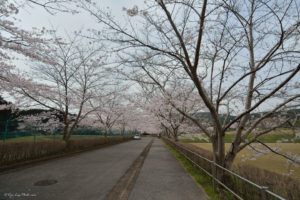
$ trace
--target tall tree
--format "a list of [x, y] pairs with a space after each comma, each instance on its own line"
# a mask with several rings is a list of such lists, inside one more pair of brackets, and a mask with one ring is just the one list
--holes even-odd
[[112, 89], [108, 94], [104, 95], [99, 95], [95, 98], [94, 98], [90, 101], [90, 105], [93, 109], [94, 110], [92, 114], [94, 115], [96, 119], [95, 121], [99, 123], [100, 125], [104, 130], [104, 136], [107, 137], [110, 133], [113, 127], [117, 122], [123, 114], [123, 110], [124, 108], [122, 104], [123, 98], [123, 97], [120, 93], [120, 92], [115, 89]]
[[[180, 74], [183, 79], [188, 80], [193, 84], [211, 116], [213, 125], [213, 130], [208, 129], [206, 125], [201, 121], [178, 108], [181, 114], [193, 121], [212, 141], [215, 162], [226, 167], [230, 167], [237, 153], [250, 144], [257, 141], [259, 137], [281, 126], [284, 122], [261, 132], [256, 132], [252, 138], [248, 138], [255, 128], [263, 121], [295, 100], [300, 98], [299, 91], [294, 86], [299, 84], [296, 79], [299, 74], [300, 67], [299, 52], [299, 35], [300, 18], [298, 10], [299, 2], [294, 0], [274, 1], [257, 0], [249, 1], [229, 1], [221, 0], [210, 2], [206, 0], [200, 1], [175, 1], [158, 0], [146, 2], [142, 11], [136, 6], [130, 9], [124, 8], [128, 15], [126, 26], [117, 21], [106, 11], [100, 10], [90, 4], [82, 4], [82, 7], [94, 16], [98, 22], [104, 24], [108, 29], [100, 36], [109, 41], [114, 42], [113, 51], [117, 53], [123, 68], [122, 72], [133, 80], [137, 77], [144, 82], [157, 87], [166, 94], [166, 85], [171, 76]], [[225, 133], [234, 123], [238, 124], [229, 152], [225, 153]], [[254, 123], [249, 123], [250, 114], [259, 111], [267, 111]], [[234, 114], [235, 118], [223, 121], [218, 116], [223, 113]]]
[[[75, 36], [68, 41], [64, 41], [55, 37], [55, 41], [49, 50], [48, 57], [52, 62], [45, 63], [45, 62], [33, 63], [33, 73], [27, 73], [19, 75], [21, 78], [10, 81], [10, 88], [15, 99], [23, 99], [28, 105], [36, 104], [59, 112], [63, 117], [64, 128], [63, 137], [64, 141], [68, 141], [72, 134], [78, 123], [91, 112], [90, 107], [85, 106], [87, 102], [94, 97], [93, 91], [103, 86], [104, 78], [102, 72], [103, 56], [101, 55], [100, 48], [96, 48], [90, 45], [90, 47], [86, 47], [81, 43], [82, 39], [77, 36]], [[31, 76], [36, 73], [36, 76]]]

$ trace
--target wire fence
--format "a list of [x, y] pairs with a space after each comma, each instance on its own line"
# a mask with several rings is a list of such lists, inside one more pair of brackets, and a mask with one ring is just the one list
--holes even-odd
[[218, 185], [225, 190], [232, 194], [233, 198], [241, 200], [245, 199], [254, 200], [284, 200], [286, 199], [276, 194], [269, 190], [269, 188], [265, 186], [261, 186], [239, 175], [234, 172], [227, 169], [217, 164], [213, 161], [206, 158], [197, 153], [190, 150], [167, 139], [163, 139], [178, 152], [184, 156], [188, 160], [193, 163], [194, 167], [196, 167], [200, 169], [209, 176], [211, 177], [212, 182], [214, 189]]
[[[34, 141], [38, 141], [59, 140], [63, 140], [63, 127], [55, 128], [51, 127], [45, 128], [42, 123], [37, 123], [25, 128], [19, 129], [15, 128], [17, 127], [16, 122], [8, 120], [6, 121], [0, 121], [0, 142], [4, 143], [7, 142], [13, 142]], [[70, 139], [79, 139], [83, 138], [92, 137], [104, 136], [105, 132], [103, 130], [88, 128], [90, 127], [77, 127], [73, 132]], [[122, 135], [120, 131], [114, 130], [109, 132], [108, 136], [120, 136]], [[126, 136], [131, 136], [137, 133], [134, 131], [125, 131], [123, 135]]]

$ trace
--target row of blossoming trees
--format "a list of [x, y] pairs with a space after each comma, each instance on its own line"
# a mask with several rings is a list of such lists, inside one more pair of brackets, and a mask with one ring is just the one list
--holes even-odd
[[[248, 1], [220, 0], [211, 1], [207, 0], [198, 1], [188, 0], [157, 0], [145, 2], [142, 7], [134, 6], [123, 9], [127, 16], [125, 23], [120, 22], [106, 10], [100, 9], [91, 3], [84, 3], [80, 5], [107, 29], [94, 37], [111, 42], [111, 47], [119, 64], [115, 69], [116, 73], [122, 74], [129, 80], [137, 82], [143, 89], [143, 93], [148, 97], [145, 101], [154, 101], [155, 108], [150, 108], [160, 120], [162, 128], [168, 120], [168, 130], [173, 129], [175, 136], [180, 124], [188, 119], [199, 131], [205, 133], [212, 143], [215, 162], [226, 167], [230, 167], [238, 152], [255, 142], [261, 142], [258, 137], [264, 135], [290, 122], [290, 117], [279, 117], [277, 123], [270, 123], [266, 129], [257, 128], [263, 123], [272, 118], [274, 114], [299, 105], [299, 93], [300, 47], [299, 42], [300, 28], [299, 2], [294, 0], [273, 1], [257, 0]], [[229, 151], [225, 153], [225, 135], [227, 131], [235, 126], [235, 134]], [[198, 109], [209, 112], [211, 119], [209, 123], [205, 120], [200, 120], [195, 113]], [[188, 95], [199, 100], [193, 103], [183, 102], [191, 99]], [[264, 113], [256, 117], [252, 119], [254, 113]], [[222, 119], [220, 115], [228, 116], [226, 120]]]
[[[23, 30], [15, 25], [14, 16], [18, 14], [19, 10], [34, 5], [38, 6], [51, 14], [59, 12], [76, 12], [65, 7], [73, 1], [28, 1], [17, 2], [11, 1], [1, 1], [1, 12], [0, 25], [1, 29], [0, 42], [1, 70], [0, 68], [1, 95], [9, 96], [14, 102], [14, 106], [21, 109], [40, 108], [45, 108], [51, 111], [33, 116], [23, 116], [20, 120], [24, 122], [19, 128], [27, 126], [33, 126], [40, 121], [44, 121], [38, 126], [46, 129], [63, 127], [63, 140], [68, 141], [78, 126], [102, 129], [106, 137], [112, 129], [119, 129], [123, 135], [126, 130], [144, 132], [154, 132], [150, 120], [146, 127], [142, 122], [146, 120], [147, 114], [140, 110], [136, 110], [127, 94], [128, 88], [123, 82], [115, 81], [116, 77], [112, 76], [107, 67], [108, 57], [103, 45], [88, 40], [77, 32], [65, 38], [59, 37], [55, 31], [45, 29]], [[12, 103], [2, 103], [1, 110], [10, 110], [11, 115], [18, 110], [12, 108]], [[21, 69], [24, 64], [31, 66], [28, 70]], [[59, 120], [54, 118], [59, 115]]]
[[[259, 137], [298, 119], [296, 113], [293, 117], [285, 115], [278, 117], [278, 113], [299, 106], [300, 28], [299, 2], [295, 0], [271, 1], [260, 0], [246, 1], [222, 0], [204, 1], [183, 0], [179, 1], [169, 0], [146, 1], [141, 9], [133, 4], [132, 8], [122, 8], [126, 15], [123, 21], [119, 21], [109, 12], [89, 1], [28, 1], [23, 2], [37, 4], [51, 13], [72, 11], [65, 6], [75, 3], [80, 11], [89, 13], [101, 26], [101, 30], [93, 29], [83, 38], [81, 33], [64, 40], [56, 36], [55, 32], [44, 30], [33, 32], [18, 29], [8, 18], [19, 10], [12, 4], [5, 2], [1, 4], [1, 43], [0, 50], [1, 62], [0, 77], [2, 90], [7, 91], [22, 107], [37, 104], [56, 111], [63, 115], [64, 139], [68, 140], [76, 126], [80, 123], [104, 127], [106, 135], [113, 126], [118, 127], [123, 131], [127, 128], [150, 132], [163, 131], [169, 135], [173, 135], [176, 140], [181, 132], [203, 132], [212, 142], [214, 159], [216, 163], [229, 168], [238, 152], [255, 142], [260, 142]], [[19, 72], [13, 69], [12, 61], [13, 57], [9, 52], [22, 55], [30, 59], [33, 70], [37, 75]], [[225, 135], [228, 130], [235, 128], [235, 134], [229, 151], [225, 153]], [[116, 80], [124, 80], [140, 89], [138, 95], [125, 95], [124, 91], [131, 91], [129, 86]], [[209, 119], [198, 118], [200, 112], [209, 112]], [[253, 113], [262, 113], [253, 119]]]

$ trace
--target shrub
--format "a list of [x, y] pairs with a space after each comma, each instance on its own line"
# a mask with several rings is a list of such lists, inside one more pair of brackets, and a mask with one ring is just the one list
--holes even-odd
[[101, 137], [78, 139], [71, 139], [67, 144], [62, 140], [49, 141], [27, 142], [5, 143], [0, 144], [0, 166], [8, 165], [13, 164], [24, 161], [39, 159], [44, 157], [58, 154], [67, 153], [94, 148], [100, 146], [107, 144], [113, 144], [132, 139], [132, 136], [114, 136], [110, 137]]
[[40, 158], [46, 155], [51, 155], [55, 153], [60, 152], [64, 150], [67, 144], [63, 141], [41, 141], [39, 142], [26, 142], [8, 143], [0, 144], [0, 166], [5, 165], [21, 161]]
[[287, 176], [283, 175], [256, 167], [243, 164], [239, 164], [234, 166], [233, 165], [233, 170], [237, 172], [240, 175], [254, 182], [259, 185], [267, 186], [272, 191], [290, 200], [295, 200], [299, 199], [300, 195], [300, 182]]

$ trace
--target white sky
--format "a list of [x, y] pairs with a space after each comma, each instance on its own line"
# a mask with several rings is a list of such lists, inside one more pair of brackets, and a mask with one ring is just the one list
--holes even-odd
[[[66, 32], [70, 33], [76, 30], [92, 28], [99, 25], [95, 22], [95, 18], [91, 17], [87, 12], [83, 11], [79, 14], [63, 13], [57, 13], [54, 15], [49, 14], [46, 10], [41, 7], [37, 6], [33, 6], [31, 7], [26, 7], [25, 9], [21, 9], [17, 16], [21, 21], [19, 24], [22, 28], [29, 29], [32, 27], [41, 28], [43, 27], [52, 29], [52, 27], [61, 33]], [[143, 5], [143, 1], [139, 0], [98, 0], [98, 7], [106, 9], [110, 9], [112, 11], [112, 15], [116, 17], [118, 20], [122, 20], [126, 14], [126, 12], [122, 11], [122, 7], [131, 8], [135, 5], [142, 7]]]
[[[27, 30], [29, 30], [33, 27], [40, 29], [44, 27], [48, 29], [56, 29], [59, 35], [64, 35], [67, 33], [71, 34], [72, 32], [82, 30], [80, 29], [97, 28], [100, 30], [99, 25], [94, 18], [89, 15], [86, 11], [81, 11], [81, 13], [73, 15], [70, 13], [57, 13], [53, 16], [41, 7], [37, 6], [33, 6], [31, 7], [27, 7], [24, 9], [20, 9], [20, 13], [16, 17], [21, 20], [17, 25]], [[112, 15], [116, 17], [117, 20], [121, 21], [126, 17], [126, 12], [121, 9], [124, 7], [131, 8], [136, 4], [139, 8], [143, 7], [144, 1], [140, 0], [98, 0], [97, 3], [100, 8], [109, 9], [112, 11]], [[25, 66], [25, 63], [18, 63], [18, 67], [24, 70], [29, 70], [29, 68]]]
[[[97, 29], [101, 30], [101, 26], [97, 23], [95, 18], [85, 11], [81, 9], [77, 9], [80, 13], [76, 14], [57, 12], [53, 15], [46, 11], [43, 7], [31, 4], [20, 9], [18, 15], [15, 16], [17, 19], [16, 25], [26, 30], [30, 30], [34, 27], [38, 29], [42, 29], [44, 27], [51, 30], [53, 29], [56, 30], [58, 35], [63, 37], [67, 34], [71, 35], [74, 31], [85, 30], [90, 28]], [[136, 5], [140, 8], [143, 7], [144, 2], [140, 0], [92, 0], [97, 3], [97, 7], [111, 11], [112, 14], [117, 20], [122, 22], [126, 15], [127, 17], [126, 11], [123, 11], [123, 7], [130, 8]], [[27, 60], [27, 58], [19, 58], [21, 59], [15, 62], [16, 65], [20, 70], [30, 72], [30, 62], [22, 61], [23, 59]]]

